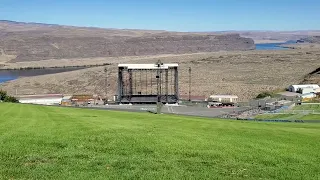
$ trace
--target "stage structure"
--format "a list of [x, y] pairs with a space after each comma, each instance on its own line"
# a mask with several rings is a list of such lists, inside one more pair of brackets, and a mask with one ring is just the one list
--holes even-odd
[[129, 104], [154, 104], [159, 102], [168, 104], [177, 103], [179, 99], [178, 74], [178, 64], [164, 64], [159, 61], [155, 64], [118, 64], [118, 92], [117, 96], [118, 103]]

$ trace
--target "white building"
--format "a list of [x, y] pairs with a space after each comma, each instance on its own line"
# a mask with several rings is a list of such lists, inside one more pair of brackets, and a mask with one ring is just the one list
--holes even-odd
[[20, 103], [31, 104], [51, 105], [57, 105], [61, 104], [61, 103], [63, 96], [62, 94], [46, 94], [42, 95], [24, 95], [15, 97], [19, 100]]
[[314, 93], [320, 93], [320, 88], [316, 88], [318, 89], [314, 89]]
[[316, 97], [317, 96], [313, 93], [307, 93], [309, 94], [305, 94], [301, 95], [301, 97], [303, 100], [312, 99]]
[[302, 88], [302, 94], [315, 93], [317, 92], [317, 89], [313, 88]]
[[309, 88], [316, 89], [320, 88], [319, 85], [315, 84], [304, 84], [302, 85], [290, 85], [288, 89], [290, 92], [296, 92], [300, 89]]
[[221, 102], [233, 102], [233, 103], [237, 102], [238, 98], [238, 96], [232, 95], [211, 95], [210, 98], [212, 101]]

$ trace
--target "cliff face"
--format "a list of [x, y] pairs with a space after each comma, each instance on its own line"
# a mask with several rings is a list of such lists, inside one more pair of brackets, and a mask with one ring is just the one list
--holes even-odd
[[255, 49], [254, 41], [249, 38], [244, 38], [237, 34], [232, 34], [218, 35], [199, 33], [185, 33], [158, 31], [130, 30], [122, 30], [90, 28], [81, 28], [52, 25], [35, 24], [17, 23], [5, 21], [0, 22], [0, 53], [7, 55], [14, 55], [17, 57], [10, 62], [46, 60], [49, 59], [75, 58], [106, 57], [125, 56], [155, 55], [158, 54], [177, 54], [203, 52], [242, 50], [250, 50]]
[[305, 42], [308, 43], [316, 43], [320, 44], [320, 36], [308, 36], [310, 37], [302, 38], [296, 42], [301, 43]]

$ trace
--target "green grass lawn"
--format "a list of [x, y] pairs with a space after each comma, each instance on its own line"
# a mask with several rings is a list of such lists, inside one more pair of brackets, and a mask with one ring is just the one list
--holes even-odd
[[0, 103], [0, 179], [133, 179], [276, 179], [320, 179], [320, 124], [310, 123], [271, 123], [221, 120], [140, 113], [112, 112], [100, 110], [78, 109]]

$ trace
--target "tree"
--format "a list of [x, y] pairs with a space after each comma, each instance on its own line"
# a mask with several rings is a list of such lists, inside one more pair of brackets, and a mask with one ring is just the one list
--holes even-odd
[[0, 90], [0, 100], [3, 101], [4, 101], [4, 100], [7, 95], [6, 91]]
[[6, 102], [19, 103], [18, 99], [12, 96], [8, 96], [6, 91], [0, 90], [0, 101]]

